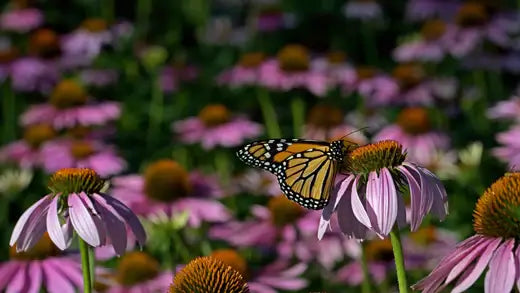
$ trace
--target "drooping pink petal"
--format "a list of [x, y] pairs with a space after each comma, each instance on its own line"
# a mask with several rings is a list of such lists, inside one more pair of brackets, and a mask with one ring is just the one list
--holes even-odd
[[370, 219], [371, 225], [371, 229], [379, 235], [381, 234], [380, 227], [378, 223], [378, 217], [377, 212], [379, 209], [375, 205], [380, 205], [380, 192], [379, 188], [380, 188], [379, 180], [378, 176], [376, 172], [370, 172], [367, 180], [365, 197], [366, 199], [366, 206], [365, 206], [367, 214]]
[[[519, 291], [520, 289], [520, 246], [518, 246], [515, 252], [515, 257], [516, 275], [516, 286]], [[1, 285], [0, 287], [1, 289]]]
[[27, 288], [27, 293], [38, 293], [40, 290], [42, 283], [42, 272], [41, 263], [37, 261], [35, 262], [30, 262], [28, 272], [30, 284], [28, 290]]
[[77, 194], [71, 194], [68, 196], [69, 214], [70, 218], [73, 226], [77, 234], [85, 241], [91, 246], [96, 247], [101, 245], [101, 240], [95, 223], [89, 211]]
[[350, 193], [345, 193], [344, 200], [340, 201], [338, 210], [342, 212], [337, 213], [338, 224], [340, 229], [348, 238], [363, 239], [365, 238], [368, 230], [367, 230], [366, 226], [360, 223], [355, 216], [353, 211], [350, 197], [352, 196], [352, 192]]
[[257, 282], [251, 281], [253, 282], [248, 282], [248, 286], [251, 293], [277, 293], [278, 291], [266, 285]]
[[137, 217], [131, 210], [118, 200], [108, 195], [104, 195], [105, 201], [106, 199], [107, 204], [111, 205], [118, 213], [120, 215], [125, 219], [135, 236], [140, 245], [144, 245], [146, 241], [146, 234], [144, 229], [142, 225]]
[[89, 211], [96, 226], [100, 241], [100, 245], [105, 245], [106, 243], [107, 233], [106, 228], [106, 224], [97, 210], [92, 201], [90, 197], [84, 192], [80, 192], [78, 195], [81, 200], [83, 204], [88, 210]]
[[58, 211], [58, 204], [60, 197], [59, 195], [56, 195], [50, 204], [46, 219], [47, 230], [50, 238], [53, 242], [60, 250], [64, 250], [68, 247], [66, 239], [62, 229], [62, 226], [59, 220]]
[[331, 193], [331, 198], [327, 206], [323, 209], [322, 216], [323, 219], [328, 221], [336, 210], [340, 201], [345, 194], [350, 191], [352, 180], [356, 177], [351, 175], [344, 179], [334, 186], [334, 188]]
[[16, 224], [13, 230], [10, 240], [9, 245], [12, 246], [16, 243], [22, 232], [26, 227], [28, 222], [30, 218], [34, 217], [34, 215], [40, 214], [44, 208], [49, 205], [50, 201], [50, 196], [48, 195], [38, 201], [26, 210], [19, 219]]
[[107, 204], [104, 198], [97, 194], [93, 195], [95, 205], [97, 210], [101, 213], [101, 216], [105, 223], [113, 247], [115, 251], [119, 256], [125, 253], [127, 245], [127, 239], [126, 226], [124, 220], [111, 206]]
[[41, 238], [46, 230], [46, 226], [45, 219], [48, 210], [48, 206], [44, 206], [40, 214], [33, 214], [27, 223], [26, 227], [20, 236], [17, 242], [17, 251], [27, 251], [37, 243]]
[[24, 263], [20, 263], [20, 265], [10, 281], [6, 289], [6, 293], [17, 293], [24, 292], [28, 289], [29, 283], [28, 276], [28, 270], [29, 264], [26, 262], [22, 262]]
[[70, 282], [57, 270], [53, 266], [46, 262], [42, 263], [45, 281], [45, 285], [49, 293], [73, 293], [75, 292], [74, 288]]
[[421, 196], [421, 192], [418, 181], [418, 175], [413, 173], [413, 169], [411, 170], [404, 166], [400, 166], [399, 169], [407, 180], [409, 188], [411, 204], [411, 220], [410, 218], [411, 231], [416, 231], [419, 227], [421, 223], [424, 216], [420, 212]]
[[351, 193], [351, 200], [352, 210], [354, 215], [360, 223], [364, 225], [368, 228], [372, 228], [372, 224], [366, 211], [365, 208], [364, 199], [362, 203], [356, 188], [358, 182], [358, 178], [356, 177], [354, 181], [353, 186]]
[[47, 265], [53, 267], [56, 271], [60, 273], [65, 277], [71, 282], [73, 286], [80, 288], [83, 286], [83, 278], [81, 268], [81, 264], [77, 260], [62, 258], [54, 258], [46, 260]]
[[375, 219], [376, 221], [374, 226], [376, 227], [375, 231], [385, 237], [392, 229], [396, 221], [398, 208], [397, 195], [395, 185], [389, 170], [385, 168], [380, 170], [379, 178], [375, 172], [371, 172], [368, 179], [367, 188], [367, 205], [371, 207], [374, 213]]
[[16, 261], [12, 261], [10, 262], [6, 262], [0, 265], [0, 290], [3, 290], [12, 280], [14, 275], [19, 269], [22, 264], [21, 262]]
[[515, 242], [514, 238], [504, 242], [496, 251], [489, 263], [489, 269], [485, 278], [485, 292], [510, 292], [513, 288], [515, 280], [515, 267], [513, 255], [513, 249]]
[[72, 241], [73, 235], [73, 227], [71, 222], [70, 217], [67, 217], [65, 223], [62, 227], [62, 229], [65, 241], [67, 247], [69, 247]]
[[473, 268], [465, 272], [465, 275], [460, 277], [458, 281], [456, 286], [453, 288], [452, 293], [460, 293], [466, 291], [480, 276], [484, 270], [487, 266], [496, 248], [502, 240], [499, 238], [490, 241], [486, 249], [480, 256], [477, 262]]

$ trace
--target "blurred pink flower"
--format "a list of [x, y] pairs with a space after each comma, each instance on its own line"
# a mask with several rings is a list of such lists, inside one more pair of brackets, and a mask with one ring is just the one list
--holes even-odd
[[97, 69], [93, 68], [91, 69], [86, 69], [80, 72], [80, 77], [83, 83], [88, 86], [102, 87], [106, 86], [111, 85], [117, 82], [118, 76], [118, 72], [114, 70], [110, 69]]
[[46, 233], [44, 236], [35, 240], [38, 242], [33, 248], [26, 252], [21, 252], [17, 253], [14, 248], [10, 248], [10, 260], [0, 264], [0, 290], [7, 292], [39, 293], [42, 289], [48, 292], [62, 292], [73, 293], [83, 285], [81, 266], [77, 258], [60, 254], [58, 249], [54, 246]]
[[5, 31], [11, 31], [19, 33], [26, 33], [40, 26], [44, 22], [44, 17], [41, 11], [37, 9], [33, 8], [28, 8], [24, 9], [18, 9], [10, 10], [6, 11], [0, 15], [0, 28]]
[[162, 90], [166, 93], [172, 93], [177, 91], [179, 86], [180, 82], [192, 81], [198, 77], [198, 69], [194, 66], [190, 65], [188, 66], [168, 66], [162, 69], [160, 75], [160, 83]]
[[456, 0], [411, 0], [407, 2], [406, 11], [406, 16], [409, 20], [414, 21], [420, 21], [430, 19], [440, 18], [445, 20], [450, 19], [455, 15], [460, 2]]
[[[364, 278], [362, 268], [360, 261], [353, 261], [338, 269], [335, 277], [338, 281], [343, 282], [352, 286], [359, 286], [363, 282]], [[391, 269], [386, 264], [379, 262], [371, 262], [367, 264], [370, 274], [371, 281], [377, 284], [381, 284], [385, 279], [387, 275]]]
[[427, 169], [408, 162], [403, 162], [406, 158], [401, 145], [394, 141], [383, 141], [377, 143], [359, 147], [350, 153], [350, 175], [338, 174], [337, 183], [332, 193], [329, 203], [323, 210], [318, 232], [318, 238], [322, 238], [330, 224], [330, 220], [333, 214], [337, 211], [339, 228], [348, 238], [366, 239], [368, 230], [374, 231], [380, 238], [385, 238], [396, 224], [403, 228], [407, 223], [403, 194], [400, 186], [410, 190], [411, 206], [411, 215], [409, 220], [412, 232], [417, 230], [423, 219], [429, 211], [442, 220], [447, 214], [447, 195], [443, 185], [437, 177]]
[[230, 214], [226, 207], [216, 200], [221, 194], [218, 184], [213, 178], [194, 172], [189, 173], [176, 162], [168, 160], [160, 160], [147, 167], [143, 175], [131, 175], [112, 178], [112, 194], [126, 204], [139, 215], [146, 216], [159, 211], [163, 211], [169, 215], [175, 213], [188, 212], [188, 226], [193, 227], [199, 227], [202, 222], [222, 222], [230, 219]]
[[100, 141], [94, 140], [78, 140], [66, 138], [50, 141], [42, 145], [40, 153], [43, 170], [49, 173], [53, 173], [63, 168], [90, 168], [94, 170], [102, 177], [106, 177], [118, 174], [126, 168], [126, 164], [125, 160], [117, 155], [112, 146], [107, 145]]
[[377, 1], [373, 0], [349, 0], [345, 5], [343, 9], [344, 15], [348, 18], [357, 19], [365, 21], [377, 20], [382, 18], [383, 15], [381, 6]]
[[494, 106], [487, 110], [487, 116], [492, 119], [502, 119], [506, 120], [509, 119], [513, 120], [520, 121], [520, 96], [513, 96], [508, 100], [499, 102]]
[[243, 117], [232, 117], [228, 110], [225, 106], [218, 104], [214, 105], [212, 104], [205, 107], [200, 111], [198, 117], [192, 117], [179, 121], [173, 123], [172, 127], [175, 133], [179, 136], [180, 140], [186, 143], [200, 143], [204, 149], [212, 149], [218, 146], [227, 147], [232, 147], [240, 145], [245, 141], [256, 137], [260, 135], [262, 131], [262, 126], [255, 122], [249, 120]]
[[302, 263], [297, 264], [291, 267], [289, 265], [286, 261], [276, 261], [264, 267], [260, 270], [255, 272], [254, 277], [247, 281], [250, 293], [268, 293], [277, 292], [278, 290], [287, 291], [296, 291], [304, 289], [308, 286], [308, 281], [300, 276], [307, 270], [307, 265]]
[[448, 135], [441, 132], [430, 129], [430, 122], [427, 111], [422, 108], [405, 108], [398, 116], [396, 124], [390, 125], [385, 127], [374, 136], [374, 141], [391, 140], [398, 141], [406, 150], [408, 160], [415, 162], [423, 166], [428, 166], [434, 164], [433, 160], [437, 159], [436, 154], [437, 151], [447, 151], [450, 144], [450, 139]]
[[93, 126], [97, 125], [100, 126], [114, 120], [118, 119], [121, 113], [121, 108], [119, 103], [115, 102], [100, 102], [98, 103], [94, 103], [75, 106], [60, 109], [51, 104], [36, 104], [29, 107], [20, 117], [20, 121], [23, 126], [42, 123], [48, 123], [53, 125], [56, 129], [71, 128], [75, 126]]
[[502, 161], [508, 164], [509, 167], [515, 169], [520, 166], [520, 126], [516, 125], [510, 129], [506, 131], [497, 134], [496, 137], [497, 142], [502, 146], [497, 147], [492, 150], [493, 155], [500, 159]]
[[326, 54], [326, 56], [314, 58], [311, 62], [311, 68], [313, 71], [320, 72], [326, 75], [330, 86], [336, 86], [340, 85], [345, 92], [349, 93], [354, 90], [353, 86], [354, 86], [357, 78], [357, 74], [356, 70], [352, 65], [347, 62], [347, 57], [345, 53], [341, 51], [332, 51]]
[[45, 94], [50, 92], [58, 80], [59, 75], [59, 71], [53, 61], [49, 61], [31, 57], [23, 57], [12, 62], [10, 66], [10, 74], [13, 90], [23, 92], [30, 92], [37, 91]]
[[26, 141], [22, 140], [18, 140], [10, 143], [0, 148], [0, 162], [10, 162], [15, 163], [19, 166], [25, 168], [30, 168], [39, 167], [41, 163], [41, 158], [40, 149], [31, 147]]
[[247, 86], [254, 86], [259, 84], [260, 68], [265, 59], [265, 55], [260, 52], [251, 52], [245, 54], [241, 56], [240, 60], [232, 67], [220, 73], [217, 77], [217, 82], [221, 85], [225, 85], [233, 88]]
[[363, 96], [369, 106], [382, 105], [386, 105], [395, 99], [399, 92], [399, 86], [397, 82], [390, 76], [380, 73], [375, 72], [365, 76], [363, 76], [367, 73], [360, 72], [358, 68], [357, 90], [361, 96]]
[[144, 245], [146, 238], [145, 232], [137, 217], [131, 210], [118, 200], [106, 194], [100, 192], [104, 182], [92, 169], [63, 169], [52, 175], [49, 185], [52, 193], [46, 195], [26, 210], [20, 217], [13, 230], [9, 244], [11, 246], [16, 245], [17, 251], [26, 251], [35, 245], [42, 235], [47, 231], [51, 240], [60, 250], [64, 250], [70, 246], [74, 232], [92, 247], [104, 246], [109, 239], [116, 252], [121, 255], [125, 252], [127, 244], [127, 233], [126, 226], [130, 227], [140, 244]]

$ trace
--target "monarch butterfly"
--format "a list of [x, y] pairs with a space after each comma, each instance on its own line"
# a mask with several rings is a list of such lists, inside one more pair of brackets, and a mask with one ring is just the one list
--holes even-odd
[[324, 208], [328, 203], [334, 180], [344, 156], [353, 143], [342, 139], [330, 142], [312, 140], [296, 139], [272, 139], [263, 141], [258, 141], [245, 145], [237, 151], [238, 158], [250, 166], [262, 168], [276, 175], [282, 191], [290, 199], [306, 208], [318, 210]]

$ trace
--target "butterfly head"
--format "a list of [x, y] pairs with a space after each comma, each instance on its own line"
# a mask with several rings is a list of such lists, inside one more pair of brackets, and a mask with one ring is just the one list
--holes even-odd
[[354, 149], [358, 146], [357, 144], [351, 141], [344, 139], [341, 139], [331, 142], [331, 153], [333, 158], [338, 161], [343, 161], [345, 155]]

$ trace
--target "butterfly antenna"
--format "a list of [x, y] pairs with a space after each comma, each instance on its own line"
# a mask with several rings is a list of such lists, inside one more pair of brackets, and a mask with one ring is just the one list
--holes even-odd
[[349, 133], [341, 137], [341, 140], [348, 136], [357, 132], [360, 132], [364, 130], [369, 129], [369, 127], [364, 127], [362, 128], [357, 129], [353, 131], [352, 131]]

